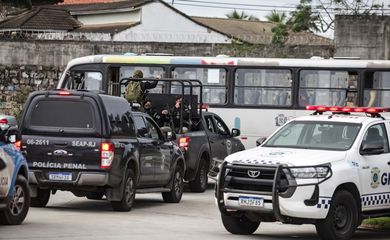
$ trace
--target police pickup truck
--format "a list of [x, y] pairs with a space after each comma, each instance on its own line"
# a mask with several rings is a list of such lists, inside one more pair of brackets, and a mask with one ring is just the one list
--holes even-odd
[[100, 199], [105, 195], [115, 211], [129, 211], [134, 203], [135, 193], [162, 192], [163, 201], [176, 203], [180, 201], [183, 193], [183, 180], [185, 169], [185, 164], [182, 152], [174, 141], [174, 135], [168, 137], [147, 114], [132, 111], [128, 102], [123, 98], [85, 91], [73, 91], [55, 90], [35, 92], [30, 95], [25, 105], [22, 115], [20, 128], [22, 136], [21, 149], [27, 159], [29, 167], [29, 181], [32, 191], [31, 205], [37, 207], [44, 207], [48, 203], [50, 195], [58, 190], [70, 191], [76, 196], [92, 199]]
[[0, 224], [16, 225], [22, 223], [28, 212], [30, 204], [30, 193], [28, 185], [28, 167], [25, 159], [19, 150], [15, 147], [14, 143], [16, 139], [15, 133], [10, 131], [14, 127], [5, 123], [0, 128]]
[[258, 227], [260, 222], [277, 221], [293, 224], [314, 224], [321, 239], [351, 239], [354, 232], [365, 217], [390, 216], [390, 151], [389, 147], [390, 121], [381, 116], [381, 112], [390, 110], [382, 108], [308, 106], [307, 109], [315, 111], [312, 115], [297, 118], [287, 123], [275, 132], [259, 147], [233, 154], [227, 157], [222, 165], [216, 189], [216, 199], [225, 229], [234, 234], [252, 234]]

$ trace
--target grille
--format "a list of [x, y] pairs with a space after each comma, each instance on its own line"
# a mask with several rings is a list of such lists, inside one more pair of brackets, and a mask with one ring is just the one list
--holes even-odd
[[[266, 167], [262, 168], [256, 165], [256, 169], [252, 169], [255, 171], [260, 171], [260, 175], [254, 178], [248, 176], [248, 170], [252, 170], [249, 166], [237, 165], [233, 166], [226, 176], [225, 181], [225, 187], [231, 189], [243, 190], [252, 191], [262, 192], [271, 194], [272, 192], [274, 182], [274, 178], [276, 170], [276, 167]], [[287, 190], [287, 187], [283, 187], [289, 184], [286, 177], [283, 172], [280, 179], [280, 185], [279, 192], [283, 192]]]

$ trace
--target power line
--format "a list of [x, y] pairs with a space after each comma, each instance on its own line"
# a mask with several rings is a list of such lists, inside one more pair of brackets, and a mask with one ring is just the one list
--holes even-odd
[[[272, 10], [270, 9], [261, 9], [247, 8], [237, 7], [213, 6], [207, 5], [184, 3], [182, 3], [178, 2], [180, 3], [175, 3], [175, 5], [191, 6], [196, 7], [214, 8], [223, 9], [230, 9], [230, 10], [234, 9], [241, 10], [253, 11], [268, 12]], [[280, 10], [277, 12], [290, 12], [292, 11], [284, 10]]]
[[250, 7], [262, 7], [277, 8], [281, 8], [296, 9], [296, 5], [295, 7], [293, 6], [268, 5], [258, 4], [248, 4], [236, 3], [220, 2], [216, 2], [197, 0], [177, 0], [180, 1], [184, 2], [201, 3], [211, 4], [220, 5], [232, 5]]
[[[257, 11], [264, 12], [269, 11], [274, 9], [278, 9], [278, 12], [291, 12], [297, 10], [297, 7], [287, 6], [274, 5], [254, 4], [228, 3], [229, 2], [214, 2], [198, 0], [176, 0], [175, 4], [178, 5], [209, 8], [230, 9], [235, 9], [251, 11]], [[340, 13], [344, 9], [327, 7], [327, 13]], [[373, 12], [388, 11], [390, 10], [390, 8], [382, 8], [376, 9], [366, 8], [362, 8], [359, 10], [372, 10]], [[318, 13], [320, 12], [325, 13], [326, 11], [322, 9], [313, 8], [313, 13]], [[279, 10], [281, 9], [292, 9], [290, 10]], [[272, 9], [264, 9], [266, 8], [274, 8]]]

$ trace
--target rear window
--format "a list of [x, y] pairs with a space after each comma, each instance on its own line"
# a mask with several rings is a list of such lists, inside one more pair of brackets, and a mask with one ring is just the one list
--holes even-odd
[[41, 100], [33, 106], [33, 110], [31, 114], [30, 123], [31, 126], [42, 127], [76, 128], [93, 129], [95, 128], [95, 121], [93, 108], [89, 102], [73, 101], [65, 101], [45, 100]]

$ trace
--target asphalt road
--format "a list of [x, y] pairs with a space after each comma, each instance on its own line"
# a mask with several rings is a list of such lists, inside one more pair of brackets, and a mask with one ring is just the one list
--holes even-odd
[[[78, 198], [67, 192], [59, 192], [51, 198], [46, 208], [31, 208], [25, 222], [19, 226], [0, 226], [0, 239], [91, 239], [95, 240], [104, 239], [153, 239], [164, 240], [183, 239], [187, 240], [192, 239], [201, 240], [210, 239], [214, 240], [221, 239], [225, 240], [232, 239], [270, 239], [274, 240], [287, 239], [318, 239], [313, 225], [286, 225], [278, 223], [262, 223], [256, 233], [250, 236], [236, 236], [226, 232], [221, 222], [219, 213], [214, 203], [213, 192], [213, 186], [210, 184], [210, 189], [204, 193], [200, 194], [185, 192], [180, 204], [168, 204], [163, 202], [160, 194], [153, 194], [137, 195], [135, 204], [131, 212], [124, 213], [112, 211], [109, 202], [102, 200], [89, 200], [85, 198]], [[390, 239], [390, 231], [382, 232], [359, 229], [355, 235], [354, 239]]]

